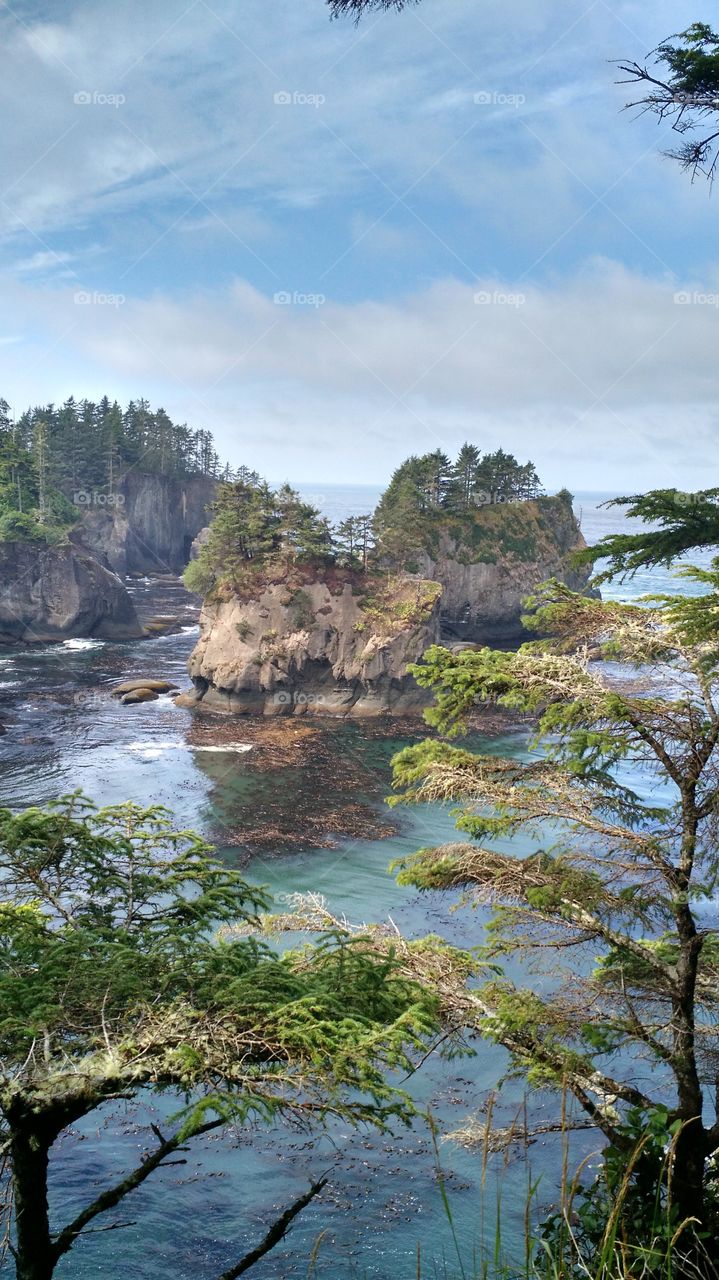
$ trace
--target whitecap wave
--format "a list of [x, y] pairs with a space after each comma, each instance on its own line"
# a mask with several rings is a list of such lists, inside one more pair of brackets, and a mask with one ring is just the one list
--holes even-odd
[[104, 647], [105, 641], [96, 639], [82, 638], [72, 638], [62, 642], [62, 646], [66, 649], [77, 651], [81, 651]]
[[125, 750], [133, 753], [143, 759], [149, 760], [160, 759], [167, 751], [186, 749], [186, 743], [180, 739], [175, 740], [143, 741], [130, 743], [125, 746]]
[[231, 743], [233, 744], [215, 745], [201, 745], [191, 744], [190, 750], [201, 751], [208, 753], [232, 753], [243, 754], [252, 750], [252, 744], [240, 743]]

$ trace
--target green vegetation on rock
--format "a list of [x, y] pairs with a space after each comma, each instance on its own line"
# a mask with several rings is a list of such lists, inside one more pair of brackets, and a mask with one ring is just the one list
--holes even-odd
[[532, 548], [522, 522], [521, 505], [540, 495], [540, 485], [533, 463], [520, 464], [512, 455], [500, 450], [483, 456], [474, 445], [464, 444], [454, 464], [442, 451], [410, 458], [396, 470], [375, 511], [374, 526], [380, 558], [405, 566], [421, 551], [436, 555], [441, 535], [446, 532], [464, 553], [479, 552], [472, 558], [491, 562], [500, 554], [514, 551], [521, 558], [531, 558]]

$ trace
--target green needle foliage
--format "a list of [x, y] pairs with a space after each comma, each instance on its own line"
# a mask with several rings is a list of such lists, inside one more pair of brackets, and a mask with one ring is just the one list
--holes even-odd
[[655, 51], [652, 69], [633, 60], [619, 65], [628, 78], [622, 82], [640, 86], [643, 95], [628, 105], [653, 113], [661, 120], [669, 120], [677, 134], [686, 135], [686, 141], [669, 154], [694, 176], [701, 172], [713, 181], [719, 154], [717, 147], [719, 140], [719, 36], [707, 23], [695, 22], [687, 29], [663, 42]]
[[[437, 999], [400, 973], [391, 953], [379, 957], [367, 940], [327, 930], [314, 947], [278, 955], [253, 934], [266, 897], [212, 857], [210, 849], [194, 832], [176, 831], [164, 810], [127, 804], [98, 810], [78, 795], [18, 814], [0, 809], [0, 870], [4, 899], [0, 907], [0, 1114], [14, 1204], [13, 1250], [18, 1280], [47, 1280], [88, 1223], [120, 1202], [182, 1144], [212, 1129], [252, 1119], [323, 1123], [331, 1115], [379, 1126], [410, 1116], [408, 1100], [386, 1083], [388, 1070], [412, 1070], [411, 1050], [425, 1047], [437, 1021]], [[134, 1099], [142, 1090], [178, 1097], [178, 1127], [137, 1168], [61, 1226], [62, 1205], [48, 1209], [47, 1177], [52, 1148], [62, 1131], [114, 1099]]]
[[[527, 623], [546, 636], [512, 653], [485, 650], [455, 654], [433, 646], [413, 673], [436, 697], [427, 720], [449, 738], [461, 731], [478, 706], [495, 703], [531, 715], [536, 721], [535, 751], [526, 761], [480, 754], [434, 739], [403, 750], [394, 760], [394, 781], [403, 801], [451, 802], [468, 841], [422, 851], [400, 863], [400, 881], [425, 889], [462, 887], [471, 900], [489, 902], [495, 909], [485, 940], [487, 958], [555, 953], [558, 966], [551, 989], [529, 990], [500, 975], [477, 990], [478, 1030], [507, 1047], [515, 1067], [535, 1087], [555, 1089], [573, 1096], [578, 1122], [593, 1124], [608, 1143], [600, 1193], [611, 1206], [623, 1187], [615, 1240], [653, 1248], [657, 1220], [676, 1238], [676, 1252], [707, 1276], [719, 1255], [715, 1185], [719, 1132], [719, 1101], [716, 1090], [719, 1055], [719, 978], [715, 898], [719, 876], [718, 828], [719, 650], [696, 630], [695, 601], [669, 597], [649, 609], [602, 603], [550, 582], [530, 604]], [[597, 651], [632, 664], [634, 678], [614, 682], [606, 667], [587, 661]], [[533, 852], [520, 858], [499, 850], [495, 843], [522, 832], [536, 842]], [[648, 775], [640, 792], [622, 780], [623, 764]], [[713, 580], [703, 605], [705, 617], [719, 610], [719, 583]], [[639, 1160], [630, 1164], [643, 1133], [652, 1135]], [[587, 1262], [599, 1236], [587, 1234]]]
[[696, 493], [684, 493], [675, 489], [654, 490], [642, 495], [619, 497], [608, 502], [606, 506], [627, 506], [627, 516], [639, 519], [653, 527], [634, 534], [611, 534], [593, 546], [575, 554], [574, 559], [581, 564], [606, 558], [608, 563], [595, 580], [598, 584], [611, 578], [632, 576], [637, 570], [658, 565], [668, 566], [687, 551], [702, 547], [719, 547], [719, 487]]

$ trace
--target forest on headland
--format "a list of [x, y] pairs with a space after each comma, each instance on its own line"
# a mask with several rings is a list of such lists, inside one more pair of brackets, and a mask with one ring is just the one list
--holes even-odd
[[234, 480], [235, 474], [227, 464], [222, 468], [211, 432], [174, 423], [162, 407], [153, 411], [145, 399], [132, 400], [124, 409], [106, 396], [98, 402], [70, 397], [64, 404], [30, 408], [13, 420], [7, 401], [0, 399], [0, 541], [29, 540], [58, 541], [79, 518], [88, 494], [100, 497], [111, 507], [128, 473], [133, 471], [182, 479], [197, 475]]

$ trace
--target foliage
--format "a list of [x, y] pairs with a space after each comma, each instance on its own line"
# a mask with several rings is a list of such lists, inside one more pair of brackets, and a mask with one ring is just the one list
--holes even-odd
[[[152, 412], [147, 401], [130, 402], [125, 410], [106, 397], [96, 403], [71, 397], [60, 408], [53, 405], [28, 409], [15, 423], [11, 419], [7, 402], [0, 399], [0, 541], [16, 540], [57, 542], [78, 519], [82, 508], [91, 500], [114, 498], [129, 470], [182, 478], [197, 475], [219, 476], [220, 468], [210, 433], [174, 424], [162, 408]], [[233, 479], [231, 469], [225, 468], [224, 477]], [[255, 474], [241, 469], [248, 477]]]
[[350, 516], [337, 525], [333, 532], [333, 541], [338, 565], [367, 570], [375, 548], [375, 543], [371, 515]]
[[656, 114], [660, 120], [670, 120], [675, 131], [681, 135], [688, 135], [699, 131], [700, 137], [689, 137], [676, 149], [668, 154], [694, 175], [700, 172], [712, 179], [719, 159], [717, 117], [719, 112], [719, 36], [707, 23], [696, 22], [684, 31], [663, 42], [654, 52], [654, 68], [651, 72], [646, 65], [633, 60], [619, 65], [628, 78], [624, 83], [640, 86], [643, 96], [628, 105]]
[[[495, 906], [484, 953], [494, 959], [555, 947], [557, 956], [577, 954], [570, 971], [558, 971], [551, 989], [536, 993], [501, 977], [485, 984], [477, 997], [483, 1014], [477, 1028], [509, 1049], [515, 1067], [535, 1085], [569, 1091], [578, 1109], [626, 1159], [633, 1142], [627, 1128], [637, 1116], [645, 1129], [662, 1107], [673, 1139], [671, 1204], [675, 1225], [691, 1217], [708, 1226], [714, 1155], [719, 1149], [719, 1117], [704, 1117], [716, 1101], [704, 1086], [714, 1079], [719, 1042], [716, 949], [710, 942], [719, 864], [717, 849], [719, 705], [719, 650], [695, 635], [695, 602], [674, 596], [645, 609], [583, 598], [552, 582], [533, 600], [528, 621], [550, 636], [511, 653], [486, 650], [456, 654], [432, 647], [413, 674], [437, 699], [426, 717], [441, 733], [458, 734], [477, 705], [495, 703], [536, 718], [534, 749], [528, 759], [499, 758], [433, 740], [406, 749], [394, 759], [394, 781], [403, 801], [449, 802], [470, 841], [422, 851], [401, 863], [401, 878], [421, 888], [462, 887], [471, 899]], [[588, 663], [588, 648], [630, 663], [638, 672], [636, 684], [613, 684], [606, 668]], [[534, 852], [520, 859], [493, 845], [522, 832], [536, 842]], [[713, 582], [703, 602], [707, 615], [719, 609], [719, 582]], [[647, 775], [651, 785], [634, 788], [625, 780], [625, 766]], [[654, 1190], [667, 1208], [667, 1181]]]
[[441, 584], [430, 580], [389, 577], [376, 581], [373, 591], [361, 600], [362, 611], [361, 616], [355, 626], [358, 631], [369, 631], [374, 635], [393, 635], [409, 626], [420, 625], [428, 621], [442, 593]]
[[657, 565], [670, 565], [687, 551], [700, 547], [719, 547], [719, 487], [696, 493], [686, 493], [673, 489], [652, 490], [645, 494], [625, 496], [613, 499], [605, 505], [627, 507], [626, 515], [655, 527], [636, 533], [607, 535], [594, 546], [577, 553], [575, 559], [579, 562], [594, 562], [605, 558], [608, 563], [596, 579], [597, 584], [616, 576], [628, 577], [640, 569]]
[[458, 542], [471, 543], [485, 511], [499, 504], [520, 502], [536, 497], [540, 491], [539, 481], [532, 463], [522, 465], [511, 455], [501, 450], [482, 456], [475, 446], [465, 443], [454, 463], [441, 451], [409, 458], [396, 470], [375, 511], [374, 524], [379, 556], [401, 566], [419, 550], [436, 551], [440, 529], [450, 527]]
[[0, 400], [0, 541], [52, 542], [61, 540], [65, 531], [77, 520], [78, 512], [62, 493], [49, 482], [46, 451], [47, 437], [44, 425], [35, 431], [31, 449], [24, 447], [18, 429], [10, 422], [7, 403]]
[[348, 14], [355, 18], [355, 22], [359, 22], [364, 13], [379, 10], [393, 10], [400, 11], [409, 5], [418, 3], [418, 0], [325, 0], [331, 9], [331, 17], [337, 18]]
[[274, 491], [266, 482], [258, 478], [252, 482], [238, 481], [220, 484], [213, 509], [214, 513], [209, 535], [196, 560], [191, 561], [184, 575], [188, 589], [207, 594], [226, 585], [235, 590], [239, 589], [269, 563], [281, 560], [299, 563], [317, 562], [330, 564], [335, 556], [329, 524], [311, 504], [302, 501], [297, 493], [287, 484]]
[[[385, 1081], [387, 1070], [412, 1070], [411, 1050], [422, 1046], [437, 1024], [437, 1000], [401, 973], [390, 952], [379, 958], [364, 939], [326, 930], [315, 947], [277, 955], [253, 934], [258, 911], [267, 907], [265, 895], [212, 857], [210, 848], [195, 833], [175, 830], [164, 810], [128, 804], [98, 810], [76, 794], [44, 809], [0, 810], [0, 860], [4, 897], [0, 912], [0, 1111], [15, 1200], [15, 1246], [18, 1277], [48, 1277], [86, 1225], [140, 1184], [181, 1143], [230, 1121], [279, 1119], [320, 1123], [330, 1115], [380, 1126], [407, 1115], [407, 1101]], [[62, 1230], [50, 1230], [46, 1205], [48, 1156], [59, 1135], [75, 1122], [118, 1097], [131, 1098], [149, 1090], [177, 1095], [181, 1127], [115, 1188], [103, 1193]]]

